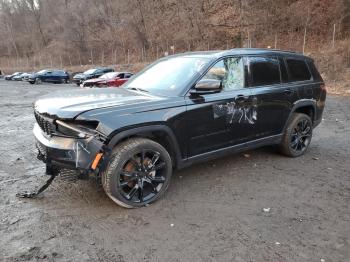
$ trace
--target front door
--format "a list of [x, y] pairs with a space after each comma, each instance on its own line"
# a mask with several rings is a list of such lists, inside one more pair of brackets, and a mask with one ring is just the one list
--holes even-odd
[[219, 61], [204, 75], [202, 79], [214, 79], [222, 81], [222, 88], [221, 92], [213, 94], [208, 94], [194, 97], [190, 95], [186, 97], [187, 110], [186, 114], [186, 118], [188, 129], [188, 157], [191, 157], [221, 149], [250, 140], [254, 131], [255, 117], [254, 110], [251, 110], [252, 101], [250, 96], [251, 92], [245, 85], [245, 81], [243, 63], [242, 57], [228, 57]]

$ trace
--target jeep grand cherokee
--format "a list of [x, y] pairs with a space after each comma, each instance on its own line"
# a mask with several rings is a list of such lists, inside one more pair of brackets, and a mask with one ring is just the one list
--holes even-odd
[[60, 173], [73, 170], [81, 174], [91, 174], [101, 177], [104, 190], [113, 201], [124, 207], [138, 207], [150, 204], [162, 196], [168, 187], [174, 168], [182, 168], [196, 162], [211, 159], [235, 152], [267, 145], [278, 145], [281, 152], [287, 156], [296, 157], [304, 154], [310, 144], [313, 130], [321, 121], [326, 97], [325, 85], [311, 58], [293, 52], [258, 49], [234, 49], [226, 51], [198, 52], [186, 53], [162, 58], [135, 75], [119, 89], [100, 89], [65, 91], [42, 97], [34, 105], [36, 123], [33, 129], [40, 157], [46, 164], [48, 173], [56, 172]]

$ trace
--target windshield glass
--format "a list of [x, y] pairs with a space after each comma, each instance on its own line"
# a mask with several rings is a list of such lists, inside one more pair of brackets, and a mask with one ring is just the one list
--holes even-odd
[[104, 74], [98, 78], [105, 79], [111, 79], [115, 77], [118, 73], [114, 72], [110, 72], [112, 73], [108, 73]]
[[42, 71], [38, 71], [37, 74], [41, 74], [46, 72], [48, 70], [40, 70]]
[[90, 74], [94, 73], [97, 69], [90, 69], [86, 71], [82, 74]]
[[123, 88], [132, 89], [137, 89], [159, 95], [172, 96], [178, 96], [183, 90], [186, 85], [192, 80], [195, 75], [200, 74], [205, 66], [209, 63], [210, 59], [203, 57], [189, 57], [175, 57], [159, 61], [139, 73], [125, 84]]

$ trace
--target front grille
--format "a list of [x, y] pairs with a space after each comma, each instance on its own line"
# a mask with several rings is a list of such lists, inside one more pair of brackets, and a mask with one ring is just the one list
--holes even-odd
[[53, 124], [53, 119], [46, 117], [45, 117], [39, 113], [35, 111], [34, 114], [37, 122], [40, 127], [47, 135], [51, 135], [52, 134], [56, 131], [56, 127], [54, 123]]

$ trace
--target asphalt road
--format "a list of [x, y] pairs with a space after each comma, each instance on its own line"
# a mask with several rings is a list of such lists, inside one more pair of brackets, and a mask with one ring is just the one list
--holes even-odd
[[32, 200], [17, 199], [14, 195], [19, 191], [34, 188], [45, 182], [44, 165], [36, 159], [32, 129], [35, 120], [32, 111], [32, 102], [41, 95], [57, 90], [76, 88], [72, 85], [30, 85], [26, 83], [0, 81], [0, 107], [0, 261], [327, 261], [350, 261], [350, 98], [328, 96], [323, 123], [315, 130], [312, 143], [306, 155], [295, 159], [285, 157], [278, 154], [272, 146], [193, 166], [175, 173], [168, 191], [163, 199], [145, 208], [130, 210], [119, 207], [107, 198], [99, 182], [94, 180], [71, 182], [58, 178], [42, 196]]

